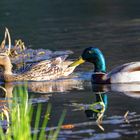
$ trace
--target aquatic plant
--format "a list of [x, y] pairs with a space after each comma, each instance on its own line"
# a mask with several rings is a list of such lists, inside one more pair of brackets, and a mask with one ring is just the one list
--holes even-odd
[[[58, 124], [58, 127], [53, 131], [51, 131], [46, 137], [46, 128], [48, 121], [50, 117], [51, 107], [52, 106], [48, 105], [43, 122], [42, 123], [41, 127], [38, 126], [40, 126], [41, 118], [41, 105], [38, 105], [36, 112], [34, 112], [34, 109], [32, 104], [28, 102], [28, 92], [26, 86], [22, 87], [18, 87], [18, 88], [14, 90], [13, 96], [13, 102], [8, 104], [10, 105], [7, 107], [9, 108], [9, 112], [7, 111], [7, 112], [9, 115], [10, 120], [8, 123], [7, 129], [5, 133], [1, 125], [0, 130], [0, 139], [3, 140], [38, 140], [42, 140], [47, 138], [49, 140], [53, 140], [57, 139], [57, 137], [64, 119], [64, 117], [65, 113], [63, 113], [61, 118]], [[35, 122], [33, 127], [31, 127], [31, 123], [33, 118], [34, 115], [35, 117]], [[4, 110], [5, 111], [6, 113], [6, 110]]]

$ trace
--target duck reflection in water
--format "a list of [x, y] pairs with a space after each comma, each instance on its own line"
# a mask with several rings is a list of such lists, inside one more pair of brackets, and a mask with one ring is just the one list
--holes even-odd
[[68, 92], [74, 89], [76, 90], [80, 90], [84, 89], [84, 81], [79, 79], [67, 78], [65, 79], [58, 80], [54, 81], [40, 82], [28, 82], [28, 87], [29, 91], [33, 92], [42, 93], [46, 93], [61, 92]]
[[[40, 98], [41, 98], [46, 101], [47, 98], [47, 102], [50, 96], [50, 94], [48, 95], [48, 93], [56, 92], [65, 92], [69, 91], [73, 89], [81, 90], [83, 88], [82, 85], [82, 81], [78, 80], [68, 79], [67, 80], [63, 80], [46, 82], [29, 82], [27, 85], [27, 82], [25, 87], [25, 83], [5, 83], [0, 86], [0, 122], [2, 122], [1, 125], [4, 131], [7, 132], [9, 124], [11, 108], [10, 109], [9, 104], [12, 104], [14, 100], [14, 105], [15, 103], [15, 99], [19, 99], [20, 97], [21, 96], [19, 87], [23, 87], [24, 95], [25, 97], [26, 95], [26, 103], [34, 103], [34, 101], [37, 103], [39, 99]], [[38, 99], [36, 100], [32, 99], [34, 98], [29, 99], [28, 94], [28, 89], [30, 92], [41, 93], [47, 93], [47, 94], [40, 94]], [[13, 98], [16, 97], [17, 97], [18, 95], [18, 98]], [[17, 101], [16, 103], [18, 103]]]
[[100, 129], [104, 131], [104, 129], [101, 124], [102, 124], [102, 120], [104, 116], [105, 112], [107, 108], [108, 101], [107, 92], [105, 90], [103, 85], [92, 85], [93, 93], [94, 95], [95, 93], [95, 97], [96, 101], [91, 104], [87, 106], [86, 105], [85, 112], [86, 116], [91, 120], [96, 120], [97, 124], [98, 125]]
[[[89, 105], [85, 107], [85, 113], [87, 117], [91, 120], [96, 120], [97, 124], [98, 125], [100, 129], [104, 131], [104, 129], [102, 125], [102, 120], [104, 116], [106, 109], [107, 111], [108, 101], [108, 92], [112, 91], [111, 92], [111, 94], [116, 94], [123, 93], [123, 94], [132, 98], [140, 98], [140, 84], [113, 84], [109, 85], [99, 84], [93, 84], [92, 87], [93, 93], [95, 96], [96, 101]], [[126, 115], [127, 114], [128, 116], [128, 111], [126, 110], [127, 111], [125, 115], [124, 114], [124, 119], [127, 123], [128, 121]], [[113, 93], [114, 92], [116, 93]]]
[[93, 103], [88, 106], [85, 110], [86, 115], [89, 119], [93, 120], [91, 119], [95, 119], [100, 120], [103, 116], [105, 112], [105, 111], [107, 108], [107, 97], [106, 93], [97, 93], [95, 94], [96, 102]]
[[140, 84], [136, 83], [134, 84], [114, 84], [108, 85], [106, 89], [112, 92], [117, 92], [125, 94], [127, 96], [134, 98], [140, 98]]

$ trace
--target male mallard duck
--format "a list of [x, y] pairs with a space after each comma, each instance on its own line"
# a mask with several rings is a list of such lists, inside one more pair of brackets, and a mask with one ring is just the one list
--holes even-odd
[[66, 55], [58, 57], [48, 60], [46, 60], [34, 63], [24, 69], [25, 70], [21, 72], [23, 73], [12, 73], [12, 65], [10, 59], [6, 53], [0, 53], [0, 64], [4, 69], [3, 80], [7, 82], [14, 81], [37, 81], [52, 80], [65, 76], [66, 76], [72, 73], [75, 68], [76, 67], [68, 68], [68, 66], [73, 62], [69, 61], [65, 61], [66, 57], [67, 57]]
[[105, 59], [102, 53], [98, 48], [90, 47], [84, 50], [80, 58], [71, 64], [70, 65], [69, 67], [73, 66], [77, 66], [85, 62], [86, 61], [91, 63], [95, 65], [94, 74], [92, 76], [92, 81], [93, 83], [102, 84], [119, 83], [136, 83], [140, 82], [140, 62], [133, 62], [124, 64], [113, 69], [111, 72], [107, 73], [106, 72], [106, 68]]

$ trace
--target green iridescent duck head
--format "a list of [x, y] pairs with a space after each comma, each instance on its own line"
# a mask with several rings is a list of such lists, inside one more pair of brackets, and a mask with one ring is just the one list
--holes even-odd
[[104, 72], [105, 74], [106, 70], [105, 59], [102, 53], [98, 48], [93, 47], [89, 47], [85, 49], [82, 54], [80, 58], [71, 64], [70, 67], [73, 66], [77, 66], [85, 62], [89, 62], [93, 64], [94, 64], [95, 67], [94, 72]]

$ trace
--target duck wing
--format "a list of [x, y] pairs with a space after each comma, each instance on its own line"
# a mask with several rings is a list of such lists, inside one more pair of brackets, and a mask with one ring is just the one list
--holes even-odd
[[69, 55], [65, 55], [57, 57], [56, 57], [52, 59], [51, 60], [52, 64], [55, 65], [61, 65], [63, 61], [64, 62], [65, 61], [68, 56]]
[[50, 65], [60, 65], [63, 61], [64, 63], [65, 59], [69, 56], [68, 55], [65, 55], [57, 57], [47, 60], [43, 60], [38, 62], [39, 61], [31, 63], [27, 63], [24, 65], [19, 69], [14, 72], [17, 73], [24, 73], [33, 69], [38, 69], [39, 66], [42, 66], [40, 67], [44, 66], [47, 67], [45, 68], [50, 67]]
[[21, 79], [30, 80], [36, 81], [49, 80], [56, 79], [63, 75], [63, 68], [61, 64], [64, 62], [67, 57], [68, 56], [62, 56], [48, 60], [45, 60], [38, 63], [33, 64], [30, 66], [31, 67], [27, 69], [29, 70], [25, 72], [18, 77], [20, 79], [19, 77], [21, 77]]
[[140, 62], [130, 62], [132, 63], [127, 63], [115, 68], [110, 72], [106, 75], [106, 78], [111, 80], [111, 83], [123, 83], [136, 82], [140, 82]]

